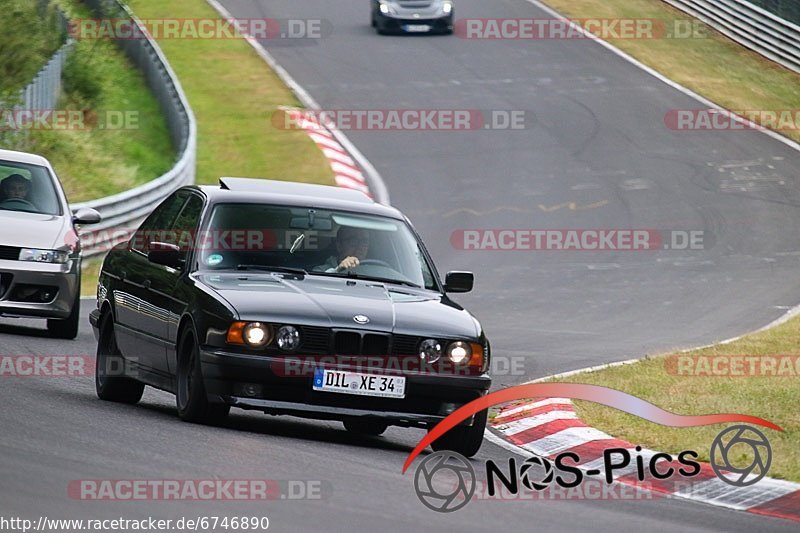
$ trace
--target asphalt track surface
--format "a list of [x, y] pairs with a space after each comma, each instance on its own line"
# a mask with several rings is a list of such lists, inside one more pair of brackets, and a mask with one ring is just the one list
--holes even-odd
[[[450, 36], [378, 37], [370, 30], [366, 0], [227, 0], [224, 5], [237, 17], [307, 18], [329, 20], [335, 33], [317, 42], [264, 42], [267, 49], [325, 109], [435, 109], [528, 110], [527, 128], [521, 131], [433, 132], [349, 132], [349, 137], [386, 179], [394, 205], [408, 213], [442, 270], [475, 270], [476, 291], [459, 299], [483, 321], [497, 357], [524, 357], [524, 375], [497, 376], [497, 387], [549, 374], [722, 339], [761, 327], [800, 301], [797, 270], [800, 251], [797, 210], [799, 153], [757, 132], [673, 132], [663, 125], [667, 110], [703, 107], [590, 41], [469, 41]], [[477, 502], [446, 516], [426, 510], [414, 495], [412, 473], [401, 476], [402, 463], [423, 432], [391, 429], [382, 438], [353, 439], [339, 424], [235, 412], [223, 428], [210, 428], [180, 423], [171, 396], [149, 390], [138, 407], [121, 406], [97, 401], [92, 378], [4, 378], [0, 388], [0, 515], [32, 518], [172, 518], [206, 516], [269, 516], [273, 531], [531, 531], [765, 531], [796, 530], [796, 524], [677, 500], [530, 502]], [[707, 250], [686, 252], [462, 252], [450, 245], [452, 231], [467, 228], [674, 228], [704, 230], [714, 243]], [[324, 480], [323, 499], [310, 501], [118, 502], [73, 500], [66, 491], [71, 479], [245, 479]], [[0, 354], [93, 354], [96, 344], [86, 321], [76, 342], [50, 341], [39, 322], [0, 319]], [[548, 17], [523, 0], [459, 0], [457, 17]], [[511, 452], [487, 442], [475, 460], [506, 461]], [[83, 301], [85, 317], [93, 302]]]

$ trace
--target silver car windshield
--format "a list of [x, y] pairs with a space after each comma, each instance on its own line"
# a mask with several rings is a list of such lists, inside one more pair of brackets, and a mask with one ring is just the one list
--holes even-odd
[[0, 210], [53, 215], [61, 215], [61, 207], [58, 195], [55, 188], [54, 180], [47, 168], [40, 166], [10, 161], [0, 160]]
[[199, 253], [198, 258], [202, 269], [277, 270], [301, 269], [312, 275], [373, 279], [404, 285], [436, 289], [431, 268], [414, 234], [404, 221], [383, 217], [340, 211], [254, 204], [221, 204], [214, 207], [209, 222], [196, 238]]

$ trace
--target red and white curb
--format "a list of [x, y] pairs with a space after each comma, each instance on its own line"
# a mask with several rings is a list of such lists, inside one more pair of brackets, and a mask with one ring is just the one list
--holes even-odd
[[[646, 463], [657, 451], [645, 449], [637, 450], [634, 444], [615, 438], [584, 423], [577, 415], [571, 400], [562, 398], [548, 398], [509, 407], [501, 411], [490, 423], [490, 427], [509, 443], [529, 453], [551, 459], [567, 451], [575, 453], [580, 457], [579, 468], [585, 471], [603, 468], [603, 451], [610, 448], [625, 448], [631, 453], [631, 457], [642, 456]], [[717, 477], [710, 464], [701, 463], [701, 473], [691, 478], [678, 478], [663, 480], [647, 478], [643, 481], [638, 480], [636, 462], [631, 460], [631, 465], [614, 472], [614, 481], [655, 492], [746, 512], [800, 521], [800, 484], [769, 478], [765, 478], [749, 487], [736, 487], [724, 482]]]
[[305, 131], [327, 158], [334, 173], [335, 181], [338, 186], [360, 191], [372, 197], [366, 178], [361, 170], [351, 156], [328, 129], [321, 125], [316, 118], [302, 109], [296, 108], [281, 107], [280, 109], [288, 115], [288, 119], [299, 128]]

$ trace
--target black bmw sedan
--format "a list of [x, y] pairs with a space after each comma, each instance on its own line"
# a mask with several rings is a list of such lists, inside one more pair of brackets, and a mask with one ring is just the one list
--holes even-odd
[[[139, 402], [146, 384], [175, 394], [178, 414], [183, 420], [205, 423], [221, 422], [232, 407], [318, 419], [341, 420], [350, 432], [378, 436], [390, 425], [428, 429], [461, 406], [487, 393], [489, 387], [490, 345], [477, 319], [449, 298], [449, 294], [472, 290], [473, 274], [450, 271], [442, 283], [426, 249], [407, 219], [396, 209], [378, 204], [360, 192], [325, 186], [240, 178], [222, 178], [219, 186], [183, 186], [159, 205], [128, 241], [113, 248], [103, 263], [97, 290], [97, 308], [89, 315], [97, 340], [96, 390], [100, 399], [128, 403]], [[486, 420], [485, 410], [437, 440], [435, 447], [473, 456], [481, 446]]]

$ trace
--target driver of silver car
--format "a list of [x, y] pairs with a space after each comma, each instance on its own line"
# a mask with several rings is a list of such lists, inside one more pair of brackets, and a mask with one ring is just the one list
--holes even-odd
[[331, 255], [325, 263], [314, 268], [313, 271], [322, 271], [330, 273], [339, 272], [356, 268], [366, 257], [368, 253], [370, 241], [370, 235], [368, 230], [350, 226], [341, 226], [337, 233], [336, 240], [336, 245], [337, 255]]
[[29, 201], [28, 196], [30, 192], [30, 185], [28, 180], [20, 174], [11, 174], [0, 182], [0, 190], [2, 193], [2, 200], [20, 200]]

